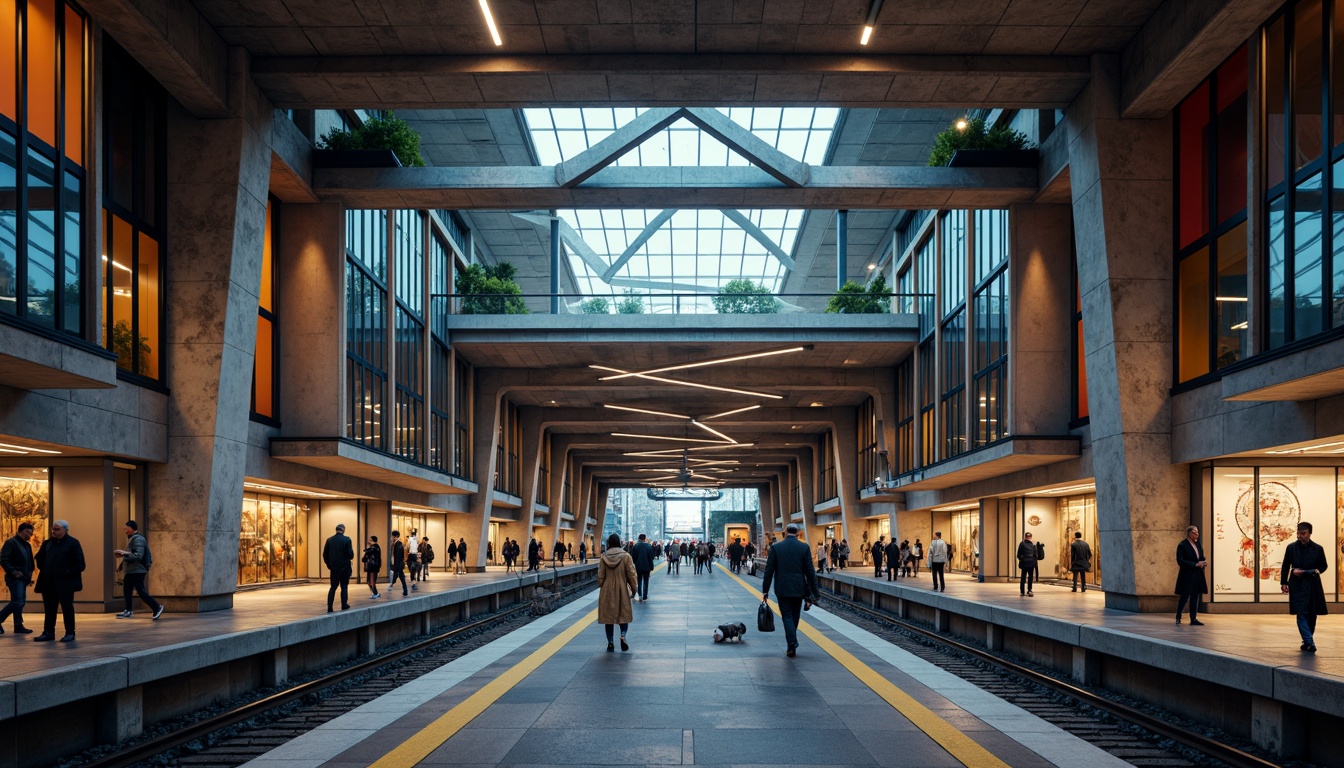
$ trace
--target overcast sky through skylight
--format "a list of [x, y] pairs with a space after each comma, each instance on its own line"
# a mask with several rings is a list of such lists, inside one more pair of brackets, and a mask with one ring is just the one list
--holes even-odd
[[[616, 286], [608, 285], [571, 251], [570, 262], [581, 292], [594, 295], [617, 295], [625, 290], [621, 280], [639, 281], [638, 292], [683, 291], [696, 287], [713, 291], [730, 280], [745, 277], [778, 291], [786, 272], [780, 262], [758, 241], [717, 210], [680, 210], [615, 274]], [[606, 108], [523, 109], [540, 164], [551, 166], [580, 154], [646, 109]], [[822, 165], [840, 109], [833, 108], [721, 108], [720, 112], [789, 156], [813, 165]], [[620, 166], [747, 166], [751, 163], [683, 118], [645, 141], [615, 161]], [[661, 211], [640, 209], [564, 211], [558, 213], [606, 263], [612, 263]], [[804, 214], [803, 210], [744, 210], [740, 211], [786, 253], [791, 254]], [[655, 301], [655, 309], [670, 311], [672, 299]]]

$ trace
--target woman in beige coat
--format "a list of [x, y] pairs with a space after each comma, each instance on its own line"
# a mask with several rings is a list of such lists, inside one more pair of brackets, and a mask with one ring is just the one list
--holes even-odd
[[601, 555], [597, 577], [599, 592], [597, 621], [604, 625], [607, 641], [607, 651], [613, 651], [613, 624], [620, 624], [620, 642], [622, 651], [629, 651], [626, 639], [627, 628], [632, 619], [632, 598], [637, 588], [637, 575], [631, 556], [621, 548], [621, 541], [618, 534], [611, 534], [608, 538], [606, 551]]

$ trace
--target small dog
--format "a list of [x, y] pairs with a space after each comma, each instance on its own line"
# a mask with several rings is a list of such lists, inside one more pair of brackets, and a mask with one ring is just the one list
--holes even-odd
[[715, 643], [732, 642], [741, 642], [746, 633], [747, 629], [745, 624], [739, 622], [737, 623], [728, 623], [719, 625], [713, 632], [713, 639]]

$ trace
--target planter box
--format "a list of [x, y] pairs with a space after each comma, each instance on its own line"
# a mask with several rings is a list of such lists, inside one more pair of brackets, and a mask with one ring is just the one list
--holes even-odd
[[314, 168], [391, 168], [402, 167], [394, 152], [389, 149], [355, 150], [340, 150], [318, 149], [312, 152], [312, 164]]
[[1037, 168], [1039, 161], [1039, 150], [1034, 149], [1022, 150], [971, 150], [963, 149], [955, 151], [951, 160], [948, 164], [949, 167], [980, 168]]

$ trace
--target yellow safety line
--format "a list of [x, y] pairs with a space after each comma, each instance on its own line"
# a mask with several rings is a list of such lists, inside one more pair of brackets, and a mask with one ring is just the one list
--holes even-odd
[[593, 609], [588, 614], [514, 666], [496, 678], [372, 764], [373, 768], [402, 768], [418, 764], [525, 678], [596, 620], [597, 610]]
[[[968, 768], [1009, 768], [1007, 764], [981, 745], [962, 733], [952, 725], [807, 623], [800, 620], [798, 629], [890, 705]], [[760, 594], [760, 590], [729, 571], [723, 571], [745, 589], [754, 594]], [[771, 609], [779, 615], [778, 605], [770, 600]]]

